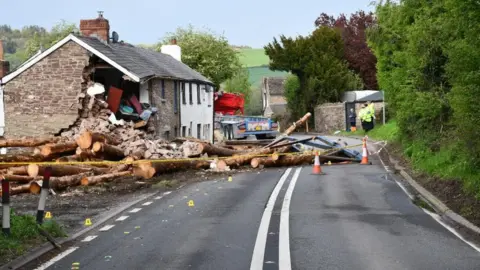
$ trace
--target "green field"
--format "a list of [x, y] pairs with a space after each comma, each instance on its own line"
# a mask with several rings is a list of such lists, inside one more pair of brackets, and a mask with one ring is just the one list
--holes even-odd
[[243, 66], [250, 67], [267, 66], [269, 63], [269, 58], [265, 53], [264, 49], [259, 49], [245, 48], [239, 50], [240, 54], [240, 60]]
[[287, 72], [277, 71], [272, 71], [266, 66], [260, 66], [258, 67], [250, 67], [248, 68], [249, 74], [249, 80], [253, 87], [257, 87], [261, 86], [262, 78], [265, 77], [284, 77], [288, 75], [288, 73]]

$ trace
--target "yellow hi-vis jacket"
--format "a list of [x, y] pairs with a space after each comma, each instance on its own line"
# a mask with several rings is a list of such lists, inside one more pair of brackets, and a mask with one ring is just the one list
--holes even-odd
[[359, 117], [361, 121], [366, 122], [371, 122], [372, 120], [372, 116], [371, 111], [367, 106], [366, 108], [362, 108], [359, 113]]
[[367, 108], [369, 111], [373, 119], [375, 119], [375, 108], [373, 103], [372, 103], [368, 105]]

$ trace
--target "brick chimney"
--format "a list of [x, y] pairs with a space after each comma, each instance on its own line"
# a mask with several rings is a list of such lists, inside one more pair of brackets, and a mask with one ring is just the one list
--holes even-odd
[[9, 70], [10, 66], [8, 61], [4, 61], [4, 56], [3, 43], [1, 39], [0, 42], [0, 79], [2, 78], [9, 73]]
[[109, 41], [109, 32], [110, 28], [109, 25], [109, 21], [103, 17], [103, 12], [99, 10], [99, 14], [98, 18], [89, 20], [81, 20], [80, 23], [80, 32], [81, 32], [83, 36], [95, 37], [104, 42], [108, 43]]

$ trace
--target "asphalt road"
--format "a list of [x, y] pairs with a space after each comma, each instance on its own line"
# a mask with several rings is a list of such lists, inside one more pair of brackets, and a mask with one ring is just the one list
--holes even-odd
[[[72, 269], [72, 263], [80, 269], [243, 269], [463, 269], [480, 269], [480, 253], [451, 233], [409, 200], [407, 196], [382, 167], [374, 162], [372, 166], [352, 165], [322, 166], [325, 175], [311, 175], [311, 167], [274, 169], [235, 175], [230, 183], [227, 179], [196, 183], [138, 204], [77, 241], [69, 245], [62, 251], [27, 266], [22, 269]], [[188, 206], [188, 200], [193, 200], [194, 206]]]

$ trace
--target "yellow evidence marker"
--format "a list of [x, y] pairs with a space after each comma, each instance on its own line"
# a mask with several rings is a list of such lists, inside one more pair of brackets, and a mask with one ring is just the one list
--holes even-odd
[[188, 206], [190, 207], [194, 207], [194, 202], [195, 201], [191, 200], [189, 201], [188, 202]]
[[51, 219], [52, 217], [51, 212], [46, 212], [45, 217], [45, 219]]
[[232, 182], [233, 179], [232, 176], [229, 176], [228, 178], [228, 182]]
[[80, 268], [80, 263], [79, 262], [75, 262], [73, 263], [72, 264], [72, 268], [70, 269], [75, 270], [79, 270]]
[[85, 221], [84, 225], [87, 226], [91, 226], [92, 224], [90, 217], [89, 219], [88, 217]]

